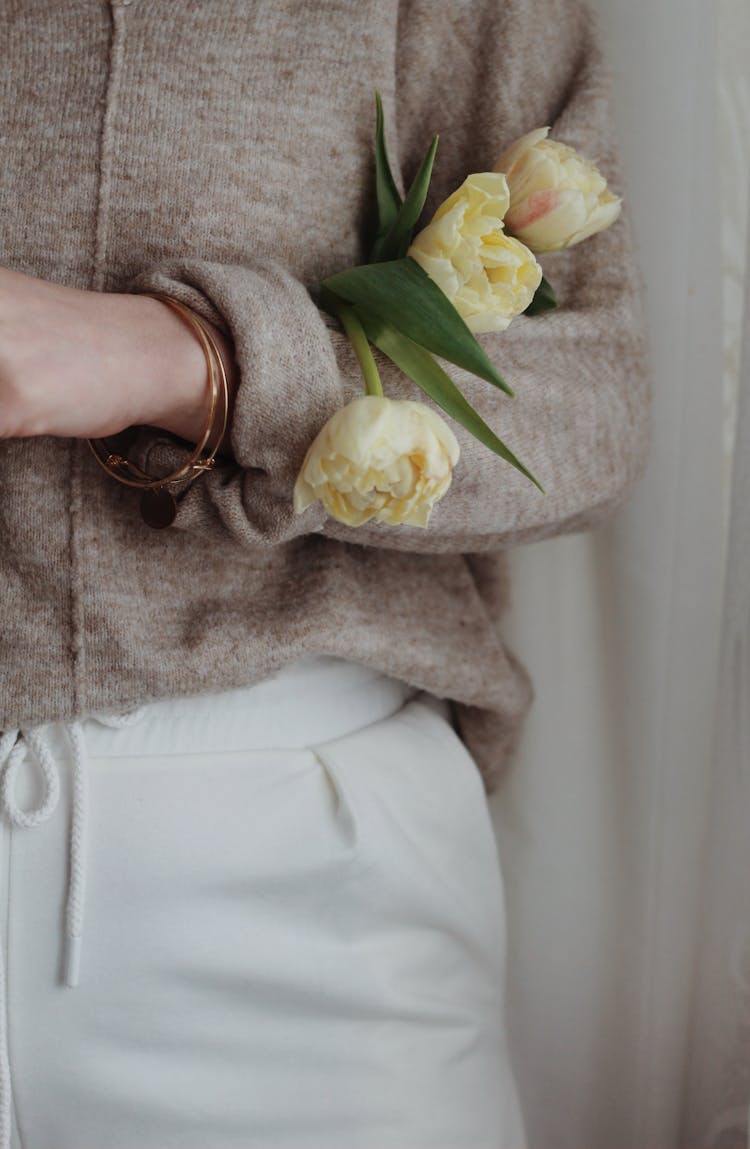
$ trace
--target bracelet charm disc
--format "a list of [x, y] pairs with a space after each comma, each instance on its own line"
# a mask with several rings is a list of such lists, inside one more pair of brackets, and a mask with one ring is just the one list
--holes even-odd
[[140, 509], [141, 517], [147, 525], [155, 529], [163, 529], [169, 527], [175, 519], [177, 511], [176, 501], [172, 494], [163, 487], [148, 489], [144, 491], [140, 501]]

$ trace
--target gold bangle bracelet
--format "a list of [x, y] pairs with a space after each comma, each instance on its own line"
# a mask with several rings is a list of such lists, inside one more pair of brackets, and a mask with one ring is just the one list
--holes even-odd
[[141, 514], [147, 524], [156, 528], [166, 527], [174, 520], [177, 508], [176, 499], [167, 489], [171, 484], [187, 480], [191, 482], [201, 474], [214, 466], [214, 459], [226, 432], [229, 412], [229, 389], [226, 368], [217, 342], [200, 317], [182, 303], [165, 294], [143, 293], [172, 307], [188, 324], [200, 342], [206, 359], [210, 396], [209, 409], [205, 426], [199, 442], [182, 465], [167, 475], [159, 477], [150, 476], [129, 459], [108, 448], [106, 437], [86, 440], [99, 465], [116, 481], [143, 491], [141, 502]]

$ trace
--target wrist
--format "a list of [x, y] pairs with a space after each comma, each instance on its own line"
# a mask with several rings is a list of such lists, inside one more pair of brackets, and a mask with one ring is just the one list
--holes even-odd
[[[205, 428], [211, 393], [205, 354], [195, 334], [186, 322], [168, 304], [144, 295], [127, 296], [134, 318], [137, 310], [139, 343], [144, 359], [141, 411], [137, 421], [143, 424], [162, 428], [192, 443], [198, 443]], [[202, 318], [214, 338], [221, 354], [227, 376], [230, 418], [237, 377], [237, 372], [231, 340], [215, 325]], [[228, 419], [227, 430], [218, 450], [223, 453], [231, 451]]]

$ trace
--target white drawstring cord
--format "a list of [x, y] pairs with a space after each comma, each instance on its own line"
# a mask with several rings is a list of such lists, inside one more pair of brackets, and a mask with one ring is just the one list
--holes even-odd
[[[4, 759], [3, 748], [8, 755], [0, 789], [0, 803], [3, 813], [12, 825], [22, 828], [35, 827], [48, 819], [56, 808], [59, 797], [59, 775], [57, 763], [39, 728], [28, 728], [5, 735], [0, 746], [0, 767]], [[65, 918], [64, 980], [67, 986], [73, 987], [78, 983], [85, 889], [85, 843], [88, 788], [86, 765], [86, 747], [80, 722], [64, 723], [71, 744], [73, 761], [73, 787], [69, 836], [69, 866]], [[44, 782], [44, 794], [41, 804], [28, 810], [19, 808], [15, 795], [15, 781], [19, 767], [29, 748], [41, 770]], [[11, 736], [15, 739], [8, 753], [7, 749]]]
[[[64, 980], [67, 986], [73, 988], [78, 984], [82, 948], [86, 871], [87, 827], [88, 803], [88, 753], [81, 722], [66, 723], [73, 754], [73, 779], [71, 817], [69, 833], [69, 874], [65, 916]], [[144, 708], [121, 715], [94, 715], [95, 721], [112, 728], [122, 728], [132, 725], [141, 719]]]
[[[0, 786], [0, 805], [5, 816], [12, 825], [22, 828], [34, 827], [47, 820], [55, 810], [59, 799], [59, 771], [54, 756], [41, 732], [42, 726], [9, 731], [0, 736], [0, 768], [2, 775]], [[63, 724], [71, 744], [73, 767], [71, 809], [68, 846], [69, 858], [68, 883], [65, 914], [64, 979], [66, 986], [73, 988], [78, 984], [82, 948], [85, 894], [88, 799], [88, 753], [81, 720]], [[3, 947], [0, 942], [0, 1149], [10, 1149], [12, 1096], [8, 1041], [7, 991]], [[27, 750], [31, 751], [41, 771], [44, 784], [43, 798], [37, 806], [25, 811], [18, 806], [15, 796], [15, 781], [19, 766], [26, 756]], [[117, 728], [129, 726], [140, 720], [144, 712], [143, 708], [124, 715], [95, 715], [95, 720], [106, 726]]]
[[64, 980], [67, 986], [73, 988], [78, 984], [79, 979], [82, 944], [85, 894], [88, 796], [87, 750], [81, 723], [74, 722], [67, 726], [73, 754], [73, 766], [71, 816], [69, 827], [69, 870], [65, 917], [65, 944], [63, 960]]

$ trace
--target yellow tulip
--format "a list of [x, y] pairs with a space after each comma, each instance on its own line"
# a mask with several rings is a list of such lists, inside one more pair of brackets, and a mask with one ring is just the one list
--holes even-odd
[[609, 191], [605, 179], [594, 164], [566, 145], [546, 138], [550, 128], [544, 127], [533, 131], [520, 138], [503, 153], [495, 166], [495, 172], [504, 174], [509, 191], [510, 205], [505, 215], [505, 227], [533, 251], [539, 253], [567, 248], [610, 226], [620, 214], [621, 200]]
[[350, 526], [358, 526], [372, 519], [391, 524], [407, 524], [426, 527], [434, 503], [444, 495], [451, 482], [453, 468], [459, 457], [459, 446], [454, 434], [436, 411], [422, 403], [410, 400], [395, 400], [375, 395], [361, 395], [335, 413], [318, 434], [308, 449], [294, 487], [294, 510], [299, 514], [319, 498], [331, 516]]
[[503, 331], [514, 318], [528, 307], [542, 278], [542, 270], [532, 254], [522, 242], [504, 233], [503, 219], [510, 203], [508, 186], [502, 174], [491, 172], [471, 174], [458, 189], [440, 205], [430, 223], [415, 236], [406, 254], [420, 264], [446, 295], [474, 334]]

